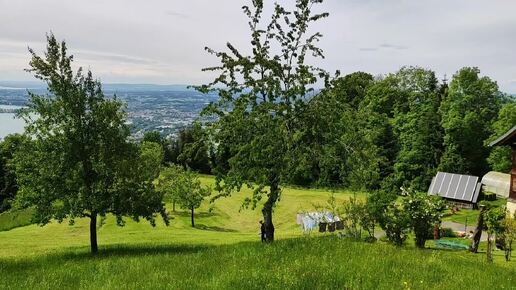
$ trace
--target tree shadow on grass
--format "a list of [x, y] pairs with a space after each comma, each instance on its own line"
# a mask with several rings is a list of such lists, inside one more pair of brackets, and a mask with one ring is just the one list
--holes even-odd
[[131, 244], [127, 245], [121, 244], [116, 244], [104, 246], [100, 245], [98, 254], [92, 254], [89, 247], [75, 247], [63, 248], [62, 251], [51, 253], [37, 257], [18, 258], [12, 259], [0, 259], [0, 270], [7, 270], [26, 269], [40, 265], [46, 265], [56, 263], [61, 263], [65, 261], [92, 261], [116, 258], [135, 257], [143, 257], [170, 255], [185, 255], [199, 253], [214, 247], [209, 245], [156, 244], [157, 245], [147, 244]]
[[[194, 212], [194, 218], [204, 218], [220, 216], [220, 214], [213, 212]], [[169, 214], [173, 216], [190, 217], [191, 215], [190, 211], [175, 211], [177, 212], [170, 211]]]
[[192, 245], [170, 244], [159, 244], [155, 245], [143, 244], [132, 244], [127, 245], [123, 244], [116, 244], [114, 245], [100, 246], [98, 254], [92, 254], [88, 251], [83, 251], [76, 253], [70, 252], [61, 254], [59, 258], [82, 259], [80, 258], [92, 259], [90, 258], [99, 259], [117, 257], [140, 256], [148, 256], [168, 254], [171, 255], [183, 255], [201, 252], [206, 250], [211, 246], [203, 245]]
[[196, 229], [209, 231], [222, 232], [238, 232], [237, 230], [220, 227], [214, 226], [209, 226], [201, 224], [196, 224], [195, 227]]

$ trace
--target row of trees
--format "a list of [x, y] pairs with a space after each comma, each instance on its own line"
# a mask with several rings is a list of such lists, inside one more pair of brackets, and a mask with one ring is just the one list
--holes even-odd
[[211, 174], [212, 163], [210, 151], [214, 148], [209, 143], [206, 137], [206, 133], [201, 124], [196, 122], [189, 126], [180, 130], [178, 136], [172, 139], [166, 139], [157, 131], [151, 131], [144, 134], [143, 142], [153, 142], [161, 145], [164, 152], [164, 157], [163, 161], [164, 165], [173, 164], [181, 165], [185, 168], [189, 168], [195, 171], [205, 174]]
[[[392, 192], [398, 192], [401, 186], [421, 191], [426, 190], [432, 178], [437, 171], [453, 172], [481, 176], [490, 170], [508, 172], [511, 166], [510, 149], [501, 147], [492, 149], [486, 145], [504, 133], [516, 123], [516, 102], [513, 97], [501, 93], [493, 80], [480, 74], [478, 68], [463, 68], [454, 75], [449, 85], [446, 80], [439, 82], [433, 71], [417, 67], [404, 67], [395, 73], [377, 77], [361, 71], [333, 79], [319, 94], [309, 97], [293, 118], [293, 124], [298, 125], [295, 132], [296, 144], [290, 157], [284, 164], [288, 169], [282, 179], [286, 183], [303, 186], [349, 187], [372, 190], [381, 189]], [[213, 144], [209, 129], [196, 123], [180, 132], [177, 139], [168, 142], [162, 139], [157, 132], [147, 134], [144, 140], [154, 140], [164, 145], [166, 162], [183, 165], [203, 173], [227, 171], [232, 154], [229, 149]]]
[[[339, 206], [336, 202], [334, 195], [330, 196], [326, 205], [317, 207], [317, 209], [331, 212], [337, 216], [341, 217], [344, 223], [344, 232], [347, 237], [357, 240], [364, 240], [370, 242], [376, 241], [375, 230], [378, 226], [384, 231], [388, 241], [397, 246], [402, 246], [411, 232], [413, 233], [416, 247], [424, 248], [427, 240], [440, 237], [442, 233], [446, 233], [445, 229], [440, 229], [441, 222], [446, 206], [445, 201], [437, 196], [429, 196], [425, 193], [403, 190], [402, 196], [388, 194], [377, 192], [370, 194], [365, 202], [353, 197]], [[486, 230], [488, 235], [487, 240], [487, 262], [493, 262], [493, 252], [496, 236], [496, 245], [505, 251], [505, 261], [510, 261], [514, 242], [516, 238], [516, 213], [508, 213], [506, 207], [497, 205], [491, 202], [482, 201], [481, 205], [482, 209], [479, 218], [482, 222], [480, 224], [480, 231]], [[476, 253], [478, 249], [478, 243], [472, 243], [470, 251]], [[367, 237], [362, 236], [362, 231], [367, 233]]]
[[397, 246], [403, 245], [408, 236], [409, 232], [414, 232], [415, 245], [420, 248], [424, 248], [426, 242], [429, 238], [429, 234], [441, 221], [445, 207], [445, 202], [439, 196], [429, 196], [424, 193], [409, 191], [404, 191], [400, 201], [397, 195], [389, 195], [377, 193], [369, 195], [366, 201], [361, 201], [355, 198], [350, 198], [337, 214], [343, 217], [346, 224], [347, 235], [352, 238], [357, 239], [362, 239], [361, 228], [368, 233], [367, 241], [375, 241], [374, 231], [378, 226], [385, 231], [387, 239], [393, 244]]

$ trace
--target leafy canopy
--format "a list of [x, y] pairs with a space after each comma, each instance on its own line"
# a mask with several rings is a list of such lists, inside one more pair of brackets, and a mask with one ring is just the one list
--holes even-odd
[[248, 17], [251, 34], [251, 55], [246, 55], [230, 43], [227, 43], [228, 52], [219, 52], [206, 47], [208, 52], [218, 57], [221, 62], [220, 66], [204, 69], [220, 73], [212, 83], [197, 88], [203, 92], [216, 91], [220, 97], [218, 101], [211, 104], [204, 110], [204, 114], [217, 116], [218, 120], [211, 128], [214, 143], [223, 150], [217, 150], [216, 154], [226, 154], [230, 156], [227, 168], [216, 168], [219, 183], [224, 178], [223, 195], [228, 195], [234, 189], [239, 189], [245, 182], [253, 182], [259, 185], [249, 202], [255, 204], [261, 198], [265, 185], [279, 184], [288, 169], [287, 164], [297, 140], [294, 125], [294, 121], [304, 107], [307, 96], [315, 93], [313, 88], [319, 77], [326, 78], [326, 72], [305, 63], [308, 56], [323, 57], [322, 50], [315, 45], [322, 36], [319, 32], [307, 36], [309, 24], [328, 16], [328, 13], [313, 14], [309, 8], [313, 5], [322, 3], [322, 0], [297, 0], [295, 11], [288, 11], [279, 4], [275, 4], [272, 18], [266, 24], [262, 17], [265, 1], [253, 0], [252, 7], [244, 5], [243, 10]]
[[41, 225], [47, 223], [52, 219], [62, 220], [69, 217], [71, 224], [75, 218], [88, 217], [95, 221], [97, 215], [104, 216], [109, 213], [115, 215], [119, 225], [123, 225], [123, 216], [128, 216], [138, 221], [142, 217], [154, 225], [157, 212], [168, 222], [161, 195], [153, 190], [152, 181], [157, 173], [150, 168], [159, 168], [160, 153], [149, 154], [152, 150], [145, 144], [141, 150], [136, 144], [128, 142], [129, 130], [126, 124], [126, 114], [124, 106], [116, 97], [110, 98], [104, 95], [99, 81], [94, 79], [91, 72], [84, 73], [80, 67], [75, 73], [72, 68], [73, 56], [68, 55], [66, 43], [57, 41], [52, 33], [47, 38], [47, 49], [43, 57], [30, 50], [32, 57], [29, 71], [37, 78], [45, 82], [49, 93], [42, 95], [31, 93], [28, 108], [21, 114], [27, 123], [26, 133], [32, 142], [22, 147], [16, 157], [18, 180], [20, 187], [17, 204], [24, 207], [33, 206], [35, 210], [34, 220]]

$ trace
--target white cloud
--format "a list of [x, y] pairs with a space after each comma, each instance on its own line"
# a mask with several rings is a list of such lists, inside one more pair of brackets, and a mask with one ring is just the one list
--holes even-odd
[[[204, 52], [205, 45], [221, 50], [227, 41], [247, 49], [249, 43], [246, 18], [241, 12], [241, 6], [249, 2], [244, 0], [152, 0], [148, 1], [132, 0], [89, 1], [71, 0], [0, 0], [0, 79], [28, 79], [28, 75], [24, 71], [30, 58], [25, 47], [30, 46], [42, 51], [45, 33], [52, 30], [57, 37], [66, 39], [79, 64], [92, 69], [105, 82], [199, 83], [209, 81], [211, 76], [200, 71], [204, 67], [216, 64], [216, 59]], [[463, 66], [477, 66], [487, 75], [498, 81], [503, 90], [516, 92], [516, 83], [503, 80], [516, 79], [516, 59], [513, 53], [516, 41], [512, 35], [516, 35], [516, 1], [502, 0], [485, 1], [481, 0], [326, 0], [320, 10], [330, 11], [330, 17], [313, 27], [325, 35], [320, 44], [325, 51], [326, 59], [316, 63], [331, 71], [338, 69], [345, 73], [360, 70], [375, 74], [391, 72], [404, 65], [419, 65], [433, 69], [440, 75], [450, 75]], [[280, 3], [292, 3], [293, 0], [281, 0]], [[266, 0], [266, 5], [270, 6], [273, 0]]]

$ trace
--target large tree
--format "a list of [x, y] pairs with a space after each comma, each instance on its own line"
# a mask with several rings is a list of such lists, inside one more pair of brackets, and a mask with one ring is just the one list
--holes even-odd
[[47, 48], [43, 58], [30, 49], [32, 57], [29, 71], [37, 78], [45, 82], [48, 88], [48, 93], [44, 95], [30, 94], [28, 109], [21, 115], [27, 123], [26, 133], [32, 141], [16, 155], [18, 180], [20, 189], [17, 200], [19, 206], [32, 206], [35, 210], [34, 221], [43, 225], [55, 219], [61, 222], [67, 217], [72, 224], [76, 218], [86, 217], [90, 219], [90, 240], [92, 253], [97, 253], [97, 218], [112, 214], [116, 217], [118, 226], [124, 224], [123, 216], [127, 216], [137, 221], [144, 217], [154, 226], [157, 212], [168, 223], [161, 194], [153, 190], [152, 180], [156, 177], [162, 152], [152, 153], [152, 146], [145, 146], [140, 150], [138, 145], [128, 142], [129, 130], [126, 124], [126, 113], [123, 105], [118, 99], [106, 97], [102, 90], [100, 82], [94, 79], [91, 72], [84, 74], [80, 67], [75, 73], [72, 68], [73, 57], [67, 54], [66, 42], [58, 42], [52, 33], [47, 38]]
[[438, 111], [440, 104], [440, 95], [438, 82], [434, 72], [418, 67], [403, 67], [396, 73], [387, 75], [370, 87], [365, 98], [360, 107], [367, 121], [363, 131], [369, 135], [378, 148], [380, 169], [379, 176], [383, 179], [382, 188], [394, 193], [400, 192], [398, 187], [402, 186], [416, 190], [426, 190], [435, 172], [442, 153], [442, 133]]
[[492, 125], [498, 114], [503, 96], [499, 91], [497, 83], [486, 76], [480, 76], [480, 69], [467, 67], [461, 69], [454, 75], [449, 87], [448, 95], [443, 101], [440, 109], [442, 117], [441, 123], [445, 133], [444, 140], [445, 149], [440, 164], [439, 169], [443, 171], [481, 176], [489, 170], [487, 159], [490, 153], [485, 141], [492, 135]]
[[[486, 143], [489, 143], [495, 140], [504, 134], [513, 127], [516, 126], [516, 102], [513, 98], [509, 98], [507, 103], [503, 105], [503, 106], [499, 112], [496, 120], [492, 126], [492, 132], [491, 136]], [[488, 162], [492, 170], [502, 172], [509, 173], [512, 167], [512, 163], [511, 156], [512, 149], [508, 146], [498, 146], [493, 148], [488, 158]]]
[[299, 146], [295, 147], [287, 177], [289, 182], [301, 185], [336, 186], [344, 186], [359, 189], [371, 189], [378, 178], [379, 164], [377, 148], [372, 142], [371, 136], [362, 128], [366, 125], [364, 112], [358, 110], [356, 101], [364, 98], [365, 92], [370, 75], [363, 73], [354, 73], [344, 77], [333, 80], [330, 86], [309, 101], [307, 108], [297, 120]]
[[228, 164], [224, 171], [218, 171], [217, 179], [222, 196], [231, 194], [234, 190], [238, 190], [245, 184], [254, 187], [254, 194], [246, 200], [245, 204], [254, 206], [265, 196], [262, 212], [265, 225], [266, 239], [271, 243], [274, 239], [273, 210], [280, 196], [282, 180], [289, 169], [288, 165], [298, 141], [296, 120], [306, 106], [307, 96], [317, 93], [311, 88], [316, 84], [319, 76], [326, 76], [325, 72], [305, 63], [310, 56], [322, 57], [322, 51], [315, 45], [322, 36], [320, 33], [308, 34], [309, 25], [327, 16], [327, 13], [315, 14], [311, 11], [312, 6], [322, 3], [322, 0], [296, 0], [294, 11], [289, 11], [278, 4], [274, 4], [272, 18], [268, 21], [263, 19], [264, 0], [252, 0], [252, 6], [244, 6], [243, 10], [249, 19], [251, 52], [248, 56], [228, 42], [228, 52], [218, 52], [208, 48], [207, 51], [218, 57], [221, 63], [216, 67], [207, 70], [218, 72], [219, 76], [211, 83], [197, 88], [202, 92], [216, 91], [219, 95], [219, 101], [212, 103], [203, 112], [218, 118], [211, 128], [213, 143], [219, 146], [215, 153], [230, 156]]
[[2, 212], [10, 209], [12, 200], [15, 198], [18, 190], [18, 185], [16, 179], [16, 174], [14, 160], [14, 155], [27, 140], [25, 136], [18, 134], [13, 134], [5, 137], [3, 141], [0, 142], [0, 212]]
[[402, 109], [396, 112], [393, 120], [394, 132], [398, 141], [398, 153], [395, 160], [393, 179], [394, 184], [399, 188], [400, 186], [409, 187], [416, 191], [426, 191], [437, 169], [441, 156], [442, 137], [438, 111], [440, 105], [439, 101], [438, 82], [433, 71], [417, 67], [404, 67], [395, 74], [399, 99], [403, 105], [398, 107]]

